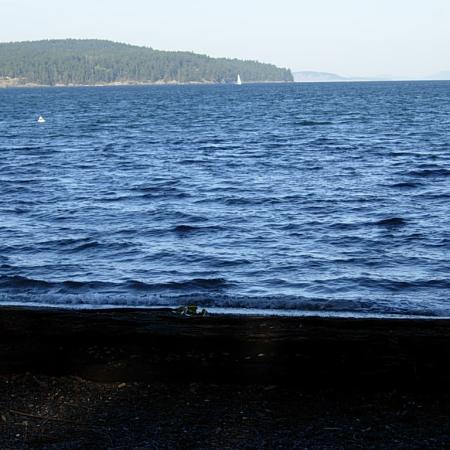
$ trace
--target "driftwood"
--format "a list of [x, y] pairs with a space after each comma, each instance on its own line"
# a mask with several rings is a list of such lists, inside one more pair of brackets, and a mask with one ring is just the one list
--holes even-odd
[[16, 410], [10, 409], [9, 412], [15, 415], [19, 415], [20, 416], [37, 420], [48, 421], [53, 421], [74, 424], [74, 422], [72, 421], [59, 418], [55, 417], [45, 416], [41, 416], [36, 414], [28, 413]]

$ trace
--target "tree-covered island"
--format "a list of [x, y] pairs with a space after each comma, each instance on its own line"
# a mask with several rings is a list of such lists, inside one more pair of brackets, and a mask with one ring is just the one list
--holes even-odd
[[177, 83], [235, 83], [238, 73], [244, 82], [290, 82], [294, 80], [290, 70], [254, 61], [244, 61], [236, 59], [214, 58], [189, 52], [163, 51], [103, 40], [84, 40], [66, 39], [23, 42], [0, 43], [0, 86], [58, 86], [126, 84]]

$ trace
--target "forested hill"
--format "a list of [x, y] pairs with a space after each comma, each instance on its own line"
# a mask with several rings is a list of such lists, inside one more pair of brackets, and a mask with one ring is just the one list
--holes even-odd
[[164, 51], [101, 40], [80, 40], [68, 39], [10, 43], [0, 43], [0, 82], [12, 85], [36, 84], [41, 85], [89, 85], [115, 83], [138, 83], [177, 82], [181, 83], [200, 82], [225, 83], [234, 82], [239, 74], [244, 82], [270, 82], [293, 81], [291, 70], [278, 68], [270, 64], [264, 64], [253, 61], [243, 61], [235, 59], [213, 58], [188, 52], [180, 52]]

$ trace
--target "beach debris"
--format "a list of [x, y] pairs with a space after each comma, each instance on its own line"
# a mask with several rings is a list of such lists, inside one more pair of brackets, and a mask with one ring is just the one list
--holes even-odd
[[199, 308], [195, 305], [190, 305], [188, 306], [183, 306], [178, 308], [174, 310], [174, 312], [182, 316], [190, 317], [197, 316], [204, 316], [208, 315], [206, 309], [199, 310]]

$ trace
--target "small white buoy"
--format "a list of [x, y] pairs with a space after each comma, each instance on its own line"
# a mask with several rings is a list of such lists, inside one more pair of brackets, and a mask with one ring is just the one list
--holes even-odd
[[39, 123], [45, 123], [46, 121], [43, 116], [39, 116], [38, 120], [36, 121]]

